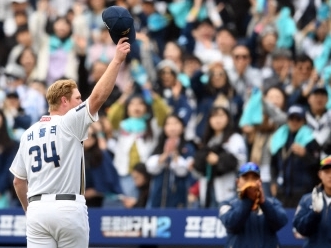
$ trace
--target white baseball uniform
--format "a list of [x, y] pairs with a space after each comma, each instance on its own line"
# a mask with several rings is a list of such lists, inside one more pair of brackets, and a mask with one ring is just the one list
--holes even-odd
[[29, 204], [27, 210], [27, 233], [28, 247], [46, 247], [50, 248], [55, 247], [88, 247], [89, 235], [89, 229], [87, 211], [84, 195], [85, 185], [85, 175], [83, 146], [82, 141], [87, 138], [87, 131], [90, 124], [98, 119], [98, 115], [92, 116], [89, 112], [88, 100], [73, 109], [72, 109], [62, 116], [55, 115], [49, 116], [44, 116], [36, 123], [26, 130], [22, 136], [19, 149], [15, 158], [9, 170], [18, 178], [28, 181], [28, 189], [27, 196], [29, 200]]

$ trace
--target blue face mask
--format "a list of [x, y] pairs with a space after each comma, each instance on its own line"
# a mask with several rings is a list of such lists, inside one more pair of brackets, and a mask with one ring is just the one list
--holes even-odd
[[125, 131], [131, 133], [141, 133], [146, 131], [147, 127], [146, 118], [142, 117], [139, 118], [131, 117], [124, 120], [120, 123], [120, 127]]

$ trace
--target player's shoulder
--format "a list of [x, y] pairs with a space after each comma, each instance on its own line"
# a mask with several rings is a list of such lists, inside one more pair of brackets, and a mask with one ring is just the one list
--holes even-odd
[[42, 116], [39, 121], [38, 121], [33, 124], [26, 130], [25, 131], [22, 136], [30, 134], [35, 131], [39, 130], [41, 126], [45, 123], [45, 124], [54, 122], [57, 118], [57, 116], [52, 116], [44, 115], [46, 116]]
[[81, 103], [77, 106], [71, 109], [65, 114], [62, 116], [61, 117], [65, 119], [66, 117], [76, 115], [84, 112], [88, 107], [88, 101], [85, 101]]

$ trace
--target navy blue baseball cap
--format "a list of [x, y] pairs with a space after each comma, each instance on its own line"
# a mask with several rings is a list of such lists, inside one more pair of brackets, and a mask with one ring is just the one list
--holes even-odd
[[287, 116], [288, 114], [288, 118], [295, 116], [301, 119], [305, 119], [305, 109], [300, 105], [293, 105], [288, 109]]
[[313, 87], [310, 93], [310, 95], [313, 94], [319, 94], [317, 93], [321, 94], [328, 95], [328, 93], [326, 87], [325, 87], [321, 85], [317, 85]]
[[257, 174], [259, 177], [260, 175], [260, 170], [258, 165], [252, 162], [248, 162], [240, 166], [238, 173], [238, 177], [240, 177], [250, 172]]
[[134, 42], [136, 37], [136, 33], [134, 27], [134, 21], [131, 15], [127, 9], [119, 6], [111, 6], [104, 10], [102, 14], [102, 18], [104, 23], [108, 29], [111, 37], [114, 43], [117, 44], [120, 39], [124, 37], [128, 37], [130, 39], [127, 41], [131, 44]]

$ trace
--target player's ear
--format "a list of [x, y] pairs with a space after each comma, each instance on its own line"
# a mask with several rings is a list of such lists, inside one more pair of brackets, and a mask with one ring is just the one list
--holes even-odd
[[62, 96], [61, 99], [61, 103], [66, 104], [68, 101], [68, 99], [64, 96]]

